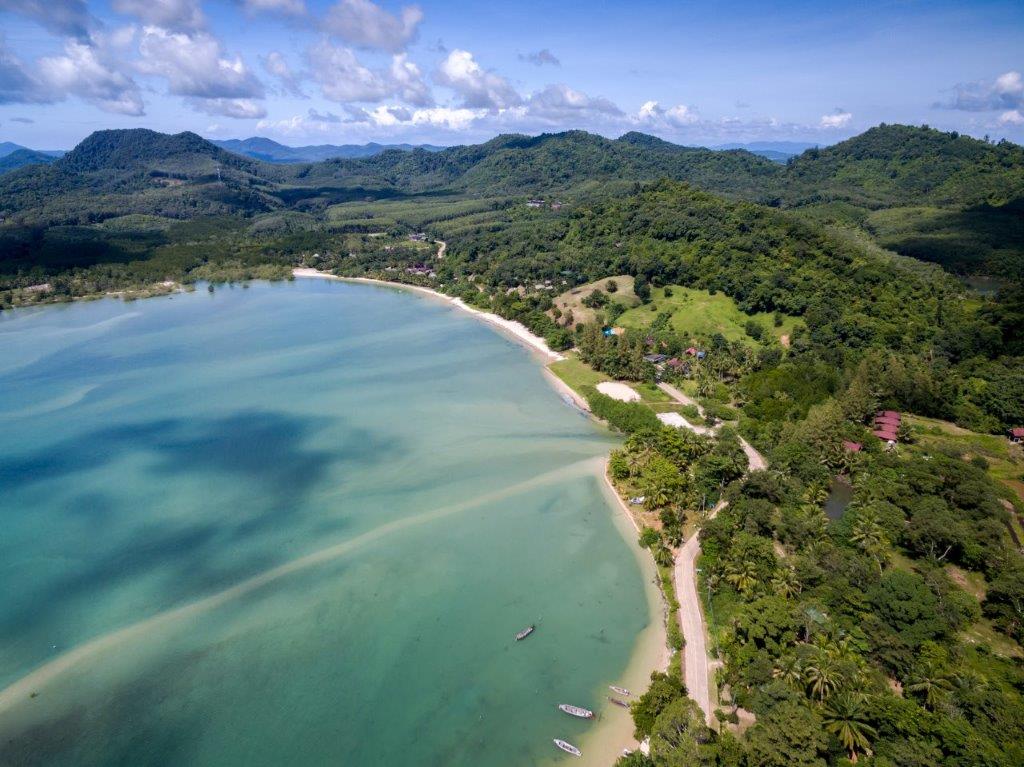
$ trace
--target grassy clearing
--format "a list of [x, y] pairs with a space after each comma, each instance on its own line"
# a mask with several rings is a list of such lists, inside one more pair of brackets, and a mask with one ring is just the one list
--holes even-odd
[[783, 316], [781, 325], [775, 328], [772, 314], [766, 313], [747, 315], [737, 307], [734, 300], [723, 294], [675, 286], [667, 286], [670, 295], [666, 297], [666, 288], [652, 288], [651, 303], [628, 310], [616, 322], [624, 328], [641, 329], [648, 327], [658, 315], [664, 312], [671, 312], [670, 325], [675, 332], [692, 338], [707, 337], [719, 332], [728, 340], [754, 342], [746, 333], [745, 324], [752, 319], [759, 323], [767, 333], [778, 339], [785, 335], [790, 336], [799, 322], [799, 318]]
[[548, 369], [575, 391], [583, 396], [583, 387], [594, 387], [600, 382], [613, 380], [607, 376], [594, 370], [570, 353], [565, 359], [552, 363]]
[[[565, 315], [571, 312], [574, 324], [580, 322], [591, 323], [596, 320], [598, 310], [587, 307], [582, 304], [583, 299], [587, 298], [593, 291], [598, 290], [607, 294], [610, 301], [618, 303], [630, 308], [639, 306], [640, 302], [634, 292], [634, 277], [627, 275], [616, 275], [572, 288], [554, 299], [554, 305]], [[609, 281], [614, 281], [618, 289], [613, 293], [609, 293], [607, 288]]]
[[913, 432], [919, 448], [928, 451], [950, 451], [958, 453], [967, 459], [977, 456], [983, 457], [988, 464], [988, 474], [1012, 490], [1016, 497], [1012, 499], [1019, 512], [1024, 509], [1024, 449], [1019, 445], [1014, 445], [1004, 436], [972, 432], [945, 421], [915, 416], [907, 416], [907, 420]]

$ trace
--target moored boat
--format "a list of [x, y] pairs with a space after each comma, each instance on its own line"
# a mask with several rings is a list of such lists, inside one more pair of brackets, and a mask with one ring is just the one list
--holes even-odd
[[589, 719], [594, 717], [594, 713], [588, 709], [568, 704], [558, 704], [558, 708], [562, 711], [566, 713], [577, 717]]
[[527, 627], [515, 634], [516, 641], [522, 641], [534, 632], [535, 626], [531, 624]]
[[578, 757], [582, 757], [582, 752], [577, 748], [571, 744], [563, 740], [555, 738], [553, 741], [556, 746], [567, 753]]
[[609, 689], [621, 695], [629, 697], [631, 694], [629, 690], [624, 688], [613, 685], [609, 685]]
[[627, 702], [611, 696], [608, 696], [608, 700], [612, 703], [618, 706], [628, 709], [630, 708], [630, 704]]

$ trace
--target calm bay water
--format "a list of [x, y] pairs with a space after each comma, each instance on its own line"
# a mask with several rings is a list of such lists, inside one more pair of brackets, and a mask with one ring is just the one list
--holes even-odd
[[[552, 736], [578, 741], [591, 726], [556, 711], [559, 701], [600, 708], [607, 685], [622, 675], [638, 633], [650, 622], [642, 574], [599, 489], [600, 463], [610, 444], [606, 435], [561, 403], [527, 353], [476, 321], [430, 299], [378, 288], [312, 280], [188, 294], [127, 304], [112, 300], [4, 314], [0, 326], [0, 688], [0, 765], [527, 765], [550, 759]], [[523, 644], [511, 639], [517, 630], [536, 621], [539, 631]]]

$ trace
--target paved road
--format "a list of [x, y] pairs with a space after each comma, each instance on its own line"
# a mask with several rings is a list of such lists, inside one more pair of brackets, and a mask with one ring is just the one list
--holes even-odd
[[[681, 630], [685, 639], [684, 656], [684, 680], [691, 698], [697, 702], [704, 714], [709, 725], [712, 721], [712, 708], [710, 690], [710, 665], [707, 649], [707, 639], [706, 628], [697, 592], [696, 561], [700, 554], [699, 537], [696, 532], [684, 544], [677, 555], [674, 570], [675, 587], [680, 606], [679, 614]], [[761, 454], [740, 437], [741, 445], [747, 457], [749, 471], [765, 470], [768, 465]], [[703, 410], [698, 403], [675, 387], [663, 382], [658, 386], [681, 404], [695, 406], [703, 417]], [[723, 500], [714, 507], [707, 518], [713, 518], [728, 503]], [[698, 429], [687, 424], [691, 429]]]

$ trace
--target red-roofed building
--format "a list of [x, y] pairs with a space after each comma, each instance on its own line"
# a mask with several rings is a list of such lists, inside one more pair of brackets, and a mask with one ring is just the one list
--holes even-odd
[[849, 441], [843, 441], [842, 445], [845, 451], [852, 453], [856, 453], [862, 451], [862, 446], [860, 443]]
[[698, 350], [694, 347], [691, 346], [685, 350], [685, 353], [690, 356], [695, 356], [698, 354]]
[[877, 425], [888, 425], [899, 426], [901, 422], [900, 416], [879, 416], [874, 419], [874, 423]]
[[893, 430], [884, 430], [880, 429], [873, 432], [874, 436], [884, 441], [890, 441], [894, 442], [898, 440], [897, 433]]
[[1015, 443], [1019, 443], [1024, 442], [1024, 427], [1016, 427], [1009, 430], [1009, 438], [1011, 442]]

